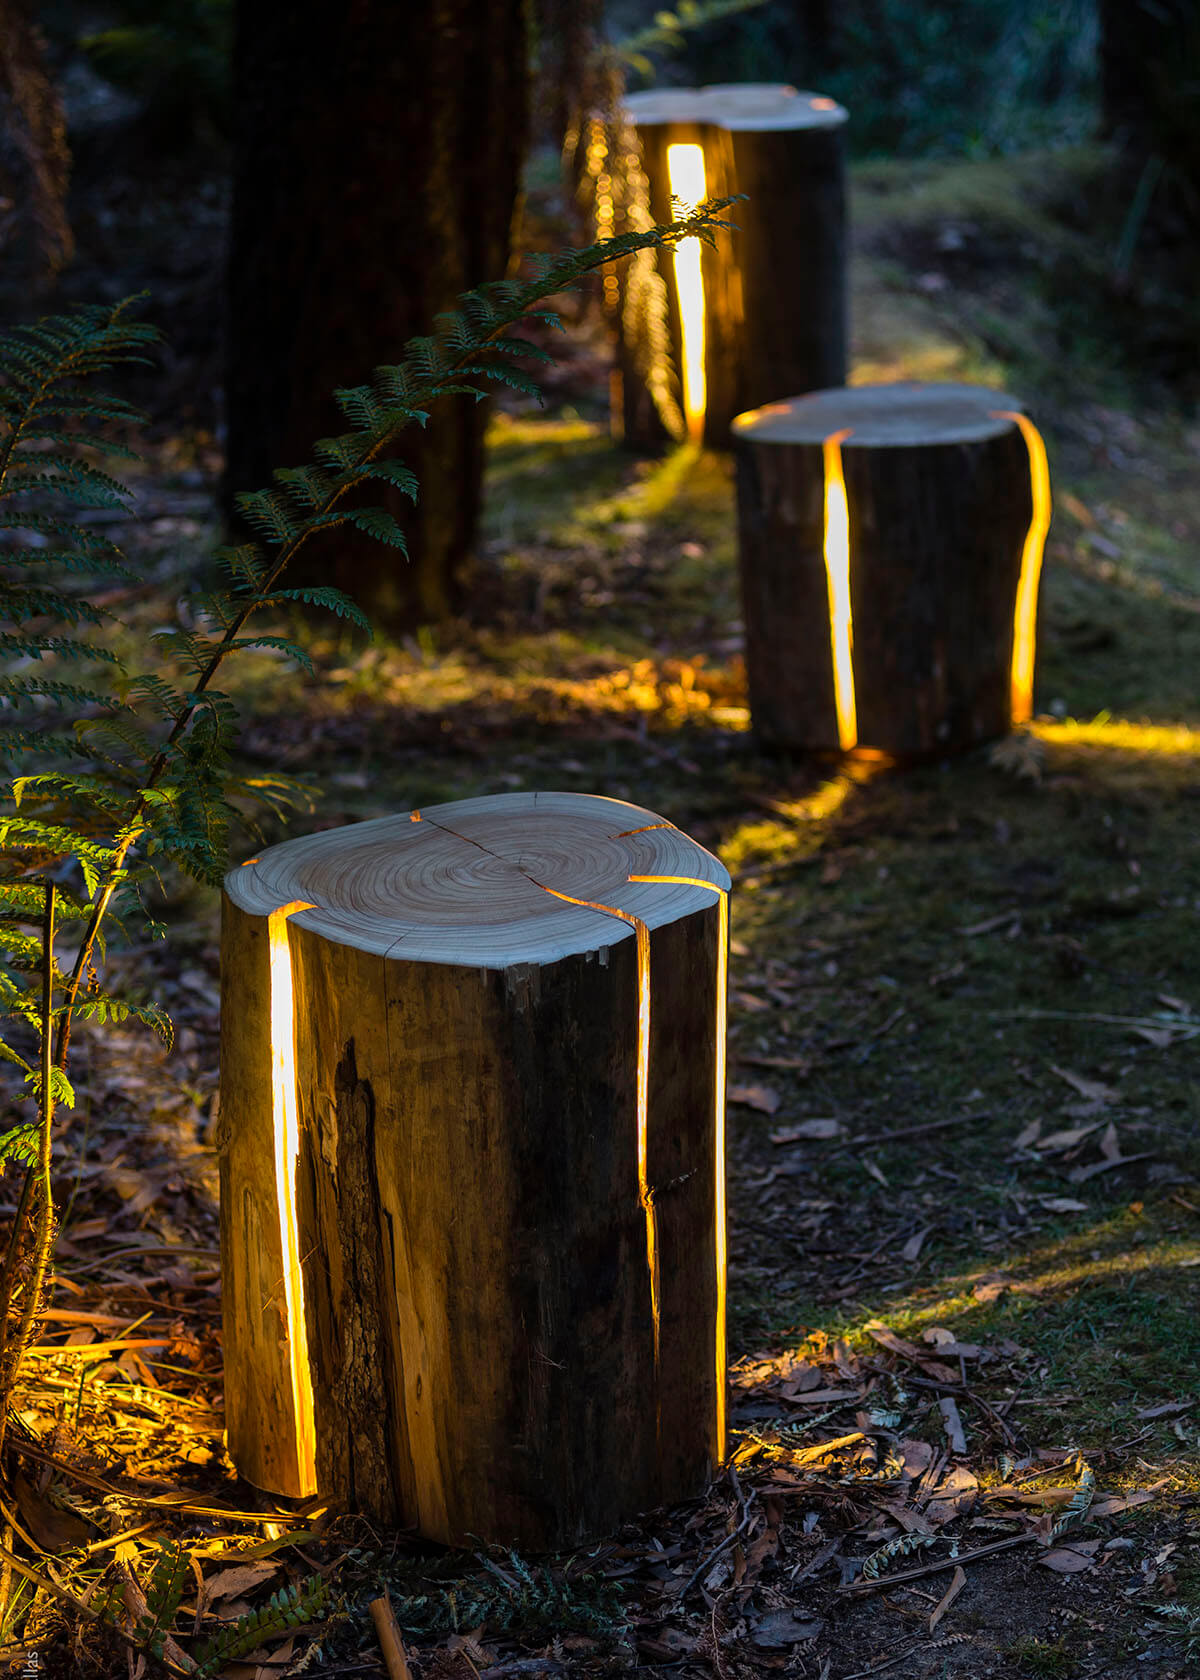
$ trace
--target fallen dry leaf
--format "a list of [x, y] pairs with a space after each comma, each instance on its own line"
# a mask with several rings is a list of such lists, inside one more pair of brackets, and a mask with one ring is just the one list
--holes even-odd
[[1065, 1068], [1050, 1063], [1050, 1071], [1073, 1088], [1077, 1093], [1088, 1101], [1099, 1104], [1106, 1104], [1115, 1101], [1119, 1094], [1115, 1088], [1103, 1082], [1089, 1079]]
[[1087, 1125], [1082, 1125], [1057, 1131], [1039, 1139], [1036, 1146], [1041, 1151], [1059, 1152], [1074, 1147], [1090, 1134], [1098, 1129], [1100, 1122], [1097, 1121]]
[[925, 1240], [932, 1229], [931, 1225], [919, 1231], [908, 1239], [901, 1250], [901, 1258], [907, 1262], [914, 1262], [918, 1257]]
[[1048, 1196], [1039, 1198], [1040, 1205], [1048, 1211], [1063, 1213], [1088, 1211], [1088, 1204], [1073, 1198], [1065, 1197]]
[[782, 1145], [804, 1140], [829, 1140], [843, 1135], [844, 1128], [836, 1118], [815, 1118], [772, 1133], [769, 1140], [774, 1144]]
[[952, 1451], [964, 1456], [967, 1451], [967, 1444], [961, 1419], [956, 1402], [953, 1397], [944, 1395], [939, 1398], [938, 1405], [942, 1415], [944, 1429]]
[[782, 1099], [778, 1093], [763, 1085], [731, 1085], [728, 1090], [727, 1099], [730, 1104], [747, 1107], [772, 1116], [778, 1109]]
[[222, 1570], [204, 1582], [202, 1599], [205, 1608], [225, 1599], [240, 1597], [249, 1594], [277, 1573], [281, 1566], [277, 1561], [263, 1560], [238, 1565]]
[[935, 1496], [925, 1508], [927, 1519], [933, 1527], [938, 1527], [958, 1516], [969, 1513], [977, 1502], [979, 1487], [976, 1477], [964, 1467], [954, 1465], [936, 1489]]
[[929, 1618], [928, 1629], [930, 1633], [934, 1631], [965, 1585], [967, 1577], [962, 1567], [956, 1567], [949, 1587]]
[[1140, 1420], [1152, 1419], [1184, 1412], [1193, 1408], [1197, 1403], [1197, 1398], [1192, 1398], [1163, 1403], [1137, 1411], [1135, 1415]]
[[767, 1613], [750, 1624], [750, 1642], [761, 1649], [784, 1649], [817, 1638], [825, 1626], [823, 1619], [807, 1617], [800, 1611], [787, 1608]]
[[1058, 1573], [1070, 1574], [1083, 1572], [1093, 1566], [1095, 1554], [1102, 1542], [1098, 1539], [1074, 1542], [1070, 1546], [1058, 1547], [1044, 1553], [1039, 1560], [1042, 1565]]
[[1139, 1490], [1127, 1495], [1102, 1499], [1091, 1506], [1088, 1513], [1089, 1520], [1117, 1514], [1152, 1501], [1156, 1494], [1149, 1490]]

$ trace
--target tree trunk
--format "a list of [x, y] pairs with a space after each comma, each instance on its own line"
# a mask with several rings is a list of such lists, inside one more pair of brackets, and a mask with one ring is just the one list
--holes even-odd
[[[752, 723], [764, 745], [794, 749], [843, 750], [862, 745], [906, 759], [960, 749], [1002, 735], [1030, 714], [1033, 636], [1042, 546], [1049, 517], [1049, 488], [1042, 442], [1011, 396], [970, 386], [898, 384], [821, 392], [743, 416], [736, 421], [739, 543]], [[836, 489], [839, 471], [845, 476], [844, 516]]]
[[[361, 0], [342, 8], [298, 0], [281, 9], [242, 2], [238, 11], [235, 56], [235, 165], [231, 244], [228, 367], [228, 488], [232, 491], [265, 487], [274, 467], [305, 463], [315, 438], [345, 429], [330, 396], [335, 387], [364, 382], [375, 365], [397, 360], [407, 339], [426, 332], [463, 290], [504, 274], [527, 122], [523, 0], [415, 0], [403, 7]], [[302, 556], [291, 582], [336, 582], [393, 629], [460, 611], [466, 596], [481, 494], [485, 409], [464, 399], [442, 399], [425, 431], [415, 428], [403, 453], [422, 481], [417, 509], [401, 498], [393, 507], [410, 537], [411, 560], [340, 531]], [[381, 485], [371, 501], [389, 501]]]
[[724, 1451], [724, 1004], [728, 877], [719, 862], [669, 824], [634, 806], [576, 795], [516, 794], [431, 808], [285, 843], [227, 877], [223, 927], [222, 1258], [225, 1287], [226, 1408], [231, 1456], [250, 1482], [286, 1494], [318, 1493], [448, 1544], [478, 1536], [535, 1550], [568, 1547], [658, 1503], [699, 1495]]
[[[729, 212], [735, 229], [701, 252], [704, 318], [704, 404], [689, 431], [711, 447], [728, 447], [732, 420], [740, 411], [780, 397], [841, 383], [846, 371], [845, 111], [828, 99], [769, 84], [719, 84], [702, 89], [670, 89], [629, 96], [625, 106], [639, 133], [654, 219], [671, 216], [669, 148], [685, 143], [702, 147], [706, 196], [748, 195]], [[663, 436], [644, 397], [625, 374], [625, 438], [636, 447], [651, 447]], [[669, 359], [682, 389], [685, 347], [675, 255], [663, 254], [669, 307]]]

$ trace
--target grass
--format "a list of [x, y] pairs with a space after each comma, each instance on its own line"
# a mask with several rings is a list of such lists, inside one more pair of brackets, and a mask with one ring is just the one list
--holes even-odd
[[[779, 1098], [770, 1118], [738, 1103], [730, 1110], [732, 1351], [792, 1346], [811, 1329], [866, 1347], [873, 1317], [911, 1338], [939, 1325], [988, 1349], [1011, 1342], [1019, 1353], [971, 1368], [971, 1383], [1009, 1414], [1028, 1447], [1078, 1446], [1102, 1464], [1106, 1488], [1164, 1483], [1180, 1501], [1197, 1496], [1197, 1411], [1137, 1415], [1195, 1395], [1200, 1359], [1200, 1034], [1200, 856], [1195, 845], [1200, 756], [1200, 614], [1192, 547], [1200, 522], [1194, 438], [1177, 418], [1139, 408], [1106, 359], [1044, 371], [1054, 356], [1055, 316], [1045, 296], [1010, 266], [956, 267], [952, 292], [919, 287], [946, 221], [981, 221], [991, 240], [1030, 244], [1027, 267], [1075, 248], [1054, 211], [1086, 171], [1069, 154], [1052, 180], [1045, 160], [868, 168], [857, 173], [856, 377], [964, 377], [1038, 396], [1057, 500], [1042, 594], [1036, 724], [1006, 769], [986, 751], [905, 772], [760, 756], [746, 727], [730, 462], [689, 448], [637, 462], [578, 414], [501, 416], [494, 425], [479, 620], [399, 643], [317, 644], [322, 679], [241, 677], [247, 762], [302, 771], [321, 793], [321, 825], [518, 786], [607, 793], [658, 810], [720, 853], [734, 874], [731, 1076]], [[1004, 1654], [1021, 1674], [1077, 1673], [1075, 1648], [1037, 1626]], [[782, 1145], [771, 1136], [815, 1116], [837, 1119], [839, 1136]], [[1145, 1505], [1118, 1519], [1123, 1533], [1166, 1534], [1161, 1509]], [[1016, 288], [1005, 339], [993, 322], [1002, 285]], [[1197, 1576], [1179, 1566], [1177, 1603], [1195, 1604]], [[940, 1443], [941, 1420], [922, 1405], [918, 1428]], [[963, 1407], [972, 1449], [980, 1443], [979, 1415]], [[1126, 1165], [1107, 1166], [1109, 1126]], [[211, 925], [212, 900], [193, 900], [198, 920]]]

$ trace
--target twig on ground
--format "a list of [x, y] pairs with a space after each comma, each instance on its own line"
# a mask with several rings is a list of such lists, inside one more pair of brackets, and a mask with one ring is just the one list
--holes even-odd
[[368, 1608], [374, 1626], [389, 1680], [410, 1680], [410, 1671], [399, 1627], [388, 1594], [384, 1594], [370, 1602]]
[[707, 1571], [719, 1556], [747, 1533], [754, 1519], [750, 1508], [753, 1494], [744, 1494], [734, 1466], [730, 1463], [727, 1473], [739, 1502], [740, 1512], [738, 1524], [714, 1549], [701, 1560], [676, 1598], [675, 1603], [681, 1604], [694, 1585]]
[[889, 1573], [877, 1579], [851, 1582], [840, 1588], [839, 1592], [859, 1595], [893, 1586], [965, 1565], [1001, 1551], [1037, 1540], [1034, 1533], [1024, 1533], [1005, 1538], [969, 1552], [961, 1553], [956, 1557], [946, 1557], [909, 1570]]

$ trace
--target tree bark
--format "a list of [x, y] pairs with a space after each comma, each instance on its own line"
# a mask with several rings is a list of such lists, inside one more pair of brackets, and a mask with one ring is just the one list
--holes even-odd
[[[717, 861], [670, 825], [637, 807], [583, 796], [517, 794], [432, 808], [286, 843], [227, 877], [223, 937], [222, 1189], [227, 1417], [231, 1455], [248, 1480], [282, 1493], [312, 1492], [450, 1544], [478, 1537], [537, 1550], [570, 1546], [656, 1504], [700, 1494], [724, 1449], [723, 1007], [728, 876]], [[261, 1082], [271, 1055], [296, 1092], [292, 1163], [276, 1174], [281, 1096]], [[300, 1257], [304, 1289], [286, 1314], [289, 1246]], [[282, 1032], [295, 1061], [277, 1054]]]
[[[376, 365], [397, 360], [407, 339], [431, 330], [434, 317], [469, 287], [504, 274], [526, 131], [525, 9], [522, 0], [415, 0], [400, 9], [381, 0], [357, 0], [343, 8], [296, 0], [281, 9], [242, 1], [238, 10], [235, 52], [235, 158], [229, 293], [227, 484], [230, 492], [264, 487], [274, 467], [307, 462], [314, 439], [346, 429], [331, 399], [335, 387], [362, 383]], [[481, 493], [485, 408], [462, 399], [442, 399], [425, 431], [416, 428], [403, 454], [421, 478], [420, 501], [391, 506], [409, 535], [411, 559], [341, 532], [301, 557], [293, 582], [337, 583], [393, 629], [448, 616], [466, 602]], [[381, 485], [371, 501], [389, 503]]]
[[[1014, 626], [1019, 582], [1028, 549], [1033, 606], [1049, 494], [1034, 513], [1033, 450], [1011, 415], [1021, 408], [1011, 396], [970, 386], [897, 384], [822, 392], [740, 417], [736, 424], [739, 545], [753, 729], [765, 746], [826, 751], [857, 744], [907, 759], [960, 749], [1005, 734], [1012, 724], [1014, 687]], [[849, 742], [839, 727], [826, 544], [826, 439], [845, 432], [840, 451], [848, 507], [851, 644], [857, 739]]]
[[[704, 157], [707, 196], [747, 195], [730, 213], [734, 229], [702, 251], [706, 397], [702, 437], [708, 447], [729, 447], [731, 422], [739, 412], [777, 398], [842, 383], [846, 369], [845, 111], [829, 99], [770, 84], [719, 84], [701, 89], [669, 89], [630, 96], [625, 107], [638, 128], [654, 219], [668, 219], [671, 209], [667, 156], [673, 144], [700, 144]], [[625, 373], [625, 438], [636, 447], [653, 447], [665, 434], [643, 392]], [[663, 254], [663, 273], [669, 300], [669, 359], [678, 382], [684, 354], [673, 255]]]

